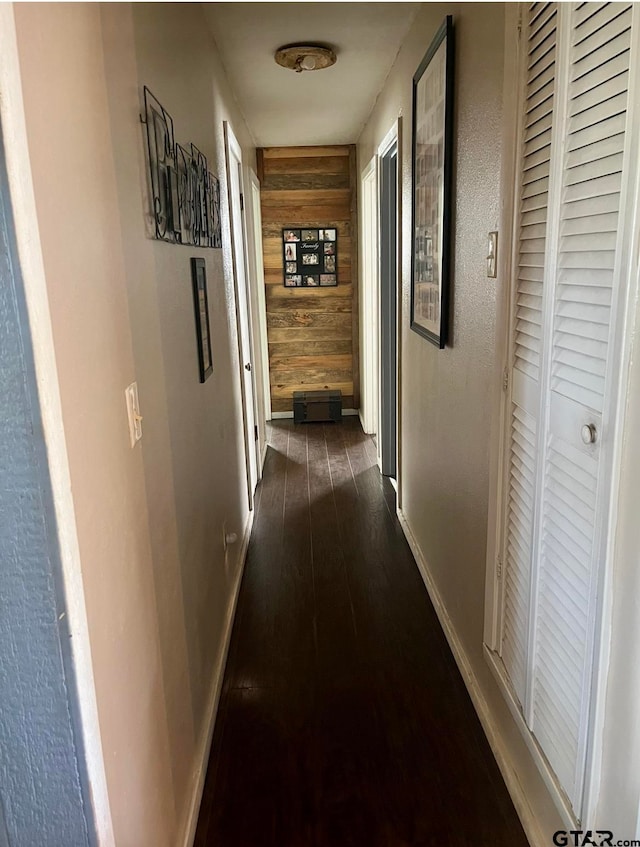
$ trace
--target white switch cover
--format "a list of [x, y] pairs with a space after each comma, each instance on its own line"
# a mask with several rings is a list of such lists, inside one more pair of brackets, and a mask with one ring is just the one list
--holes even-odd
[[494, 231], [488, 234], [487, 272], [487, 277], [492, 278], [497, 278], [497, 252], [498, 232]]
[[132, 449], [142, 437], [142, 416], [140, 415], [137, 384], [138, 383], [134, 382], [126, 388], [125, 392], [129, 423], [131, 445]]

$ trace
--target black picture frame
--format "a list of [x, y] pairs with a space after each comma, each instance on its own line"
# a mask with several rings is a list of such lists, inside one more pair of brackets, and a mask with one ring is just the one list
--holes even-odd
[[205, 260], [201, 258], [191, 258], [191, 267], [194, 307], [197, 343], [200, 383], [204, 383], [213, 371], [213, 365], [211, 349], [207, 286]]
[[442, 350], [447, 342], [451, 277], [451, 246], [453, 135], [454, 35], [453, 17], [448, 15], [435, 36], [413, 78], [412, 107], [412, 248], [410, 328]]
[[338, 283], [338, 229], [336, 225], [296, 225], [282, 228], [283, 284], [285, 288], [307, 288], [336, 287]]

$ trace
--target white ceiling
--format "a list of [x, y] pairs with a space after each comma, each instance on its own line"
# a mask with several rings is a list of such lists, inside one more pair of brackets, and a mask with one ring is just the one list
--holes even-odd
[[[421, 4], [396, 2], [362, 3], [324, 2], [273, 3], [214, 2], [202, 4], [239, 105], [258, 147], [355, 143], [367, 119], [400, 47]], [[337, 64], [321, 71], [296, 73], [275, 64], [274, 53], [278, 47], [295, 42], [318, 42], [330, 45], [337, 54]]]

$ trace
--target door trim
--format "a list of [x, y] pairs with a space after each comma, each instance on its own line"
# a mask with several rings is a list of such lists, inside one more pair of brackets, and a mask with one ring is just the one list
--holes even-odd
[[362, 196], [362, 230], [361, 247], [362, 255], [360, 279], [361, 283], [360, 309], [361, 381], [361, 423], [365, 433], [378, 435], [379, 419], [378, 401], [379, 393], [378, 379], [379, 369], [378, 337], [379, 291], [379, 263], [377, 259], [379, 252], [378, 198], [379, 194], [377, 157], [375, 154], [360, 174]]
[[[401, 359], [402, 337], [402, 222], [401, 218], [402, 202], [402, 117], [399, 116], [382, 140], [377, 149], [377, 159], [378, 173], [377, 177], [378, 191], [382, 189], [382, 159], [396, 146], [396, 267], [395, 271], [396, 283], [396, 354], [395, 358], [396, 400], [396, 466], [397, 506], [401, 508], [401, 486], [400, 482], [401, 472]], [[379, 359], [378, 364], [379, 375], [378, 384], [379, 388], [378, 409], [378, 463], [382, 470], [382, 398], [380, 393], [382, 384], [381, 373], [381, 344], [378, 348]], [[377, 292], [378, 298], [377, 310], [379, 315], [381, 306], [381, 272], [379, 267]], [[378, 219], [379, 232], [377, 244], [381, 243], [381, 233], [382, 217], [380, 212]]]
[[515, 4], [507, 7], [505, 26], [504, 102], [503, 151], [501, 181], [501, 212], [497, 266], [496, 311], [496, 354], [494, 362], [492, 418], [490, 445], [490, 466], [488, 532], [486, 564], [484, 642], [491, 651], [499, 649], [502, 596], [502, 581], [498, 575], [504, 523], [502, 509], [507, 451], [505, 422], [510, 402], [510, 386], [505, 387], [503, 379], [508, 370], [511, 345], [512, 276], [515, 259], [515, 222], [518, 218], [517, 198], [518, 154], [520, 139], [520, 112], [522, 96], [520, 76], [521, 52], [520, 38], [521, 8]]
[[13, 7], [9, 4], [0, 4], [0, 113], [8, 186], [19, 264], [25, 296], [40, 403], [40, 411], [49, 460], [49, 473], [58, 535], [69, 632], [73, 635], [69, 642], [76, 679], [76, 690], [85, 763], [93, 807], [97, 841], [105, 847], [113, 847], [115, 840], [101, 735], [82, 568], [70, 475], [66, 438], [63, 426], [59, 383], [51, 324], [48, 293], [41, 248], [25, 119], [22, 84]]
[[638, 220], [640, 216], [640, 143], [639, 138], [640, 118], [638, 73], [640, 69], [640, 9], [634, 4], [632, 14], [629, 81], [626, 131], [630, 140], [624, 154], [626, 160], [637, 163], [630, 179], [621, 189], [620, 216], [622, 223], [618, 235], [621, 255], [625, 257], [621, 264], [612, 302], [610, 348], [607, 377], [611, 385], [611, 400], [604, 426], [610, 429], [607, 444], [603, 443], [600, 501], [595, 508], [600, 508], [603, 496], [609, 503], [604, 515], [599, 550], [602, 563], [598, 577], [595, 632], [596, 638], [592, 656], [591, 695], [583, 797], [583, 819], [589, 826], [595, 818], [603, 771], [603, 752], [605, 728], [605, 716], [612, 643], [615, 553], [616, 549], [620, 490], [631, 362], [635, 313], [633, 306], [638, 297], [640, 237], [638, 231]]
[[248, 171], [251, 190], [251, 219], [253, 235], [253, 252], [255, 259], [255, 277], [257, 310], [256, 319], [258, 356], [263, 390], [264, 409], [266, 420], [272, 419], [268, 347], [267, 318], [262, 243], [261, 204], [261, 186], [257, 175], [250, 167]]
[[[239, 163], [239, 186], [241, 195], [244, 196], [242, 150], [229, 122], [223, 121], [228, 200], [229, 204], [229, 220], [231, 236], [236, 322], [238, 350], [238, 373], [241, 392], [247, 486], [249, 511], [254, 509], [254, 489], [251, 474], [250, 450], [254, 450], [256, 467], [256, 481], [259, 476], [261, 461], [258, 448], [258, 442], [249, 431], [250, 425], [248, 419], [248, 403], [246, 395], [243, 368], [242, 326], [238, 307], [239, 293], [238, 269], [236, 258], [237, 253], [241, 253], [244, 266], [245, 289], [248, 329], [249, 362], [253, 362], [252, 323], [249, 270], [248, 265], [246, 219], [240, 203], [241, 236], [243, 241], [241, 250], [237, 251], [236, 236], [233, 223], [233, 205], [239, 201], [233, 197], [231, 166], [231, 153]], [[255, 377], [252, 369], [250, 378], [253, 386], [252, 397], [254, 426], [258, 424], [255, 400]]]

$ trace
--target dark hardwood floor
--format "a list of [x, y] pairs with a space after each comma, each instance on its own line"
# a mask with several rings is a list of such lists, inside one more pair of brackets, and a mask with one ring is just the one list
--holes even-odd
[[196, 847], [483, 847], [526, 847], [526, 838], [395, 515], [395, 495], [391, 484], [378, 473], [372, 441], [362, 433], [357, 417], [336, 425], [276, 423], [270, 427], [270, 445], [238, 605], [196, 837]]

